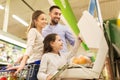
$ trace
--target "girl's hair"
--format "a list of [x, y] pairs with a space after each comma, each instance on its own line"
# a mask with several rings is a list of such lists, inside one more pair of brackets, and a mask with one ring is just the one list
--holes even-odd
[[34, 20], [37, 20], [40, 15], [43, 14], [44, 14], [44, 12], [40, 10], [38, 10], [34, 11], [34, 13], [32, 14], [32, 18], [31, 23], [27, 31], [28, 33], [31, 28], [36, 28]]
[[55, 33], [53, 33], [48, 35], [44, 38], [43, 45], [44, 43], [43, 50], [43, 54], [46, 53], [51, 52], [53, 49], [50, 44], [50, 42], [54, 42], [56, 38], [57, 34]]

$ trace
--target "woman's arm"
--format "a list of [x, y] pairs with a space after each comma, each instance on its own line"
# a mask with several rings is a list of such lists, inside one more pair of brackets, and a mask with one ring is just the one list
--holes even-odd
[[21, 62], [23, 58], [23, 56], [20, 56], [14, 64], [18, 64], [21, 63]]
[[25, 66], [27, 61], [29, 57], [30, 56], [24, 55], [22, 59], [19, 67], [15, 73], [16, 74], [22, 70], [23, 68], [24, 70], [24, 66]]
[[16, 74], [19, 73], [24, 67], [27, 61], [28, 57], [29, 56], [24, 55], [26, 56], [23, 56], [23, 58], [19, 66], [14, 66], [7, 69], [10, 70], [14, 70], [15, 69], [16, 70], [14, 74], [14, 75], [18, 75]]
[[27, 45], [26, 52], [23, 57], [21, 61], [20, 65], [16, 72], [17, 73], [21, 71], [24, 67], [27, 62], [27, 61], [31, 54], [34, 54], [32, 53], [33, 51], [33, 45], [35, 44], [35, 40], [36, 36], [35, 29], [33, 29], [31, 28], [28, 34], [28, 35], [27, 39], [28, 37], [27, 41]]
[[15, 69], [18, 70], [14, 73], [16, 74], [21, 71], [24, 67], [29, 57], [32, 53], [34, 51], [32, 51], [35, 40], [36, 36], [35, 29], [31, 29], [28, 34], [27, 46], [26, 51], [26, 52], [23, 57], [19, 66], [14, 66], [10, 68], [8, 68], [9, 70], [11, 69]]

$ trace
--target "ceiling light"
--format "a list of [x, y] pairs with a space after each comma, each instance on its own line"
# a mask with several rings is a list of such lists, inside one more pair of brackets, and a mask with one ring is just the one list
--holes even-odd
[[26, 44], [18, 41], [6, 36], [0, 34], [0, 40], [2, 40], [13, 44], [21, 47], [26, 48]]
[[23, 20], [17, 16], [16, 15], [12, 15], [12, 17], [21, 23], [26, 26], [28, 26], [28, 23]]
[[4, 10], [3, 9], [5, 8], [1, 5], [0, 4], [0, 9]]

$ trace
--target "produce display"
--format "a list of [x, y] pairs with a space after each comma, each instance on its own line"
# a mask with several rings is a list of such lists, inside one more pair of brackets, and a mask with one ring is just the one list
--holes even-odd
[[5, 68], [5, 64], [6, 65], [10, 63], [14, 63], [18, 58], [24, 54], [25, 50], [25, 48], [23, 48], [17, 45], [13, 44], [10, 43], [2, 40], [0, 40], [0, 80], [18, 80], [16, 75], [15, 77], [13, 74], [13, 72], [6, 72], [8, 71], [4, 69], [3, 66], [3, 64]]
[[25, 51], [25, 49], [17, 45], [6, 42], [2, 40], [0, 40], [0, 63], [3, 63], [1, 62], [6, 63], [12, 63], [16, 61], [20, 56], [22, 56]]

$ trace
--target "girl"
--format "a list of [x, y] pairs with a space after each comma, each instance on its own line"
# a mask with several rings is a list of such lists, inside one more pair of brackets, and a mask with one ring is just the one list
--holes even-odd
[[[26, 63], [30, 64], [31, 65], [36, 64], [40, 64], [40, 62], [43, 50], [43, 38], [41, 34], [42, 28], [43, 28], [45, 27], [47, 22], [46, 21], [46, 16], [43, 11], [39, 10], [35, 11], [32, 15], [32, 20], [31, 25], [28, 30], [27, 43], [26, 53], [24, 55], [19, 66], [15, 66], [11, 68], [8, 69], [16, 69], [18, 70], [14, 73], [16, 74], [21, 71], [24, 67]], [[39, 67], [39, 65], [35, 65], [35, 68], [33, 72], [33, 76], [30, 78], [28, 79], [31, 80], [37, 80], [37, 75], [36, 77]]]
[[79, 47], [81, 40], [82, 39], [77, 39], [77, 40], [74, 47], [72, 51], [68, 52], [67, 54], [61, 53], [60, 52], [61, 48], [62, 50], [63, 44], [63, 43], [59, 35], [54, 33], [52, 34], [48, 34], [50, 35], [46, 36], [43, 42], [44, 44], [43, 51], [44, 55], [42, 56], [41, 65], [38, 72], [37, 77], [39, 80], [50, 80], [54, 74], [55, 74], [58, 69], [67, 63], [68, 59], [70, 59], [74, 54], [72, 53], [76, 53]]

